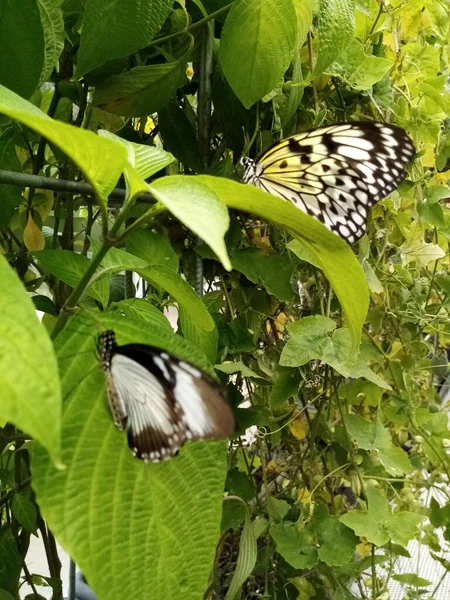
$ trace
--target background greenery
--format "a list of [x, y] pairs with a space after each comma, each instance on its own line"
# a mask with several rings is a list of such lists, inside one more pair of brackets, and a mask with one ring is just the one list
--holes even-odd
[[[0, 599], [19, 598], [25, 580], [37, 599], [45, 584], [61, 599], [61, 575], [54, 534], [80, 567], [99, 599], [240, 598], [308, 599], [387, 598], [389, 581], [402, 582], [405, 597], [436, 598], [450, 564], [442, 556], [437, 527], [450, 542], [449, 441], [447, 414], [437, 390], [448, 364], [450, 278], [448, 272], [450, 145], [448, 115], [449, 5], [440, 1], [310, 0], [191, 0], [113, 3], [102, 0], [4, 0], [0, 6], [0, 365]], [[406, 128], [419, 152], [403, 185], [373, 209], [367, 235], [354, 248], [287, 203], [239, 182], [235, 166], [242, 155], [257, 156], [274, 141], [314, 126], [363, 119], [387, 120]], [[124, 435], [114, 428], [105, 400], [104, 379], [95, 354], [96, 335], [105, 328], [114, 328], [120, 344], [135, 341], [155, 345], [194, 362], [226, 384], [242, 433], [227, 448], [225, 442], [190, 443], [168, 463], [146, 465], [131, 456]], [[446, 572], [437, 586], [415, 573], [397, 574], [396, 561], [412, 538], [427, 546]], [[49, 565], [50, 578], [29, 571], [25, 562], [31, 535], [39, 534]], [[22, 173], [75, 183], [50, 192], [48, 179], [18, 184]], [[425, 503], [423, 491], [439, 488], [448, 501]], [[179, 310], [176, 334], [164, 314], [171, 305]], [[116, 186], [128, 189], [125, 196], [113, 191]]]

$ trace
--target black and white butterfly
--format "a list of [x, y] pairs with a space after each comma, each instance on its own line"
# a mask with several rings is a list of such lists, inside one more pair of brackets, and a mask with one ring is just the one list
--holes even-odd
[[114, 331], [107, 330], [98, 336], [98, 350], [102, 366], [107, 376], [107, 393], [110, 409], [116, 426], [121, 430], [126, 429], [128, 436], [128, 444], [134, 455], [146, 461], [158, 462], [173, 457], [187, 440], [228, 438], [235, 431], [235, 419], [219, 385], [197, 367], [155, 347], [142, 344], [117, 345]]
[[285, 139], [268, 150], [257, 162], [245, 156], [240, 160], [244, 167], [243, 180], [281, 198], [292, 202], [300, 209], [323, 222], [329, 229], [342, 237], [350, 243], [356, 242], [365, 232], [369, 209], [392, 192], [406, 176], [406, 167], [415, 155], [414, 145], [403, 129], [395, 125], [366, 121], [332, 125], [300, 133]]

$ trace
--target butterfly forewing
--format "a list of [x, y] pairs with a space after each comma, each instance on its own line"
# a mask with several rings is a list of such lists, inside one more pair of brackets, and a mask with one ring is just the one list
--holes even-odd
[[245, 167], [243, 180], [295, 204], [302, 210], [319, 219], [330, 229], [351, 243], [355, 242], [364, 234], [369, 209], [395, 189], [406, 175], [406, 166], [413, 158], [415, 151], [413, 144], [403, 129], [392, 125], [370, 122], [357, 122], [328, 126], [298, 134], [284, 140], [270, 149], [255, 163], [249, 159], [243, 160]]
[[107, 373], [107, 388], [109, 405], [116, 425], [121, 429], [126, 428], [129, 446], [136, 456], [148, 461], [164, 460], [173, 457], [186, 441], [207, 438], [225, 438], [233, 433], [235, 426], [233, 414], [219, 386], [203, 372], [192, 365], [156, 348], [142, 344], [116, 345], [113, 332], [106, 332], [98, 338], [103, 367]]

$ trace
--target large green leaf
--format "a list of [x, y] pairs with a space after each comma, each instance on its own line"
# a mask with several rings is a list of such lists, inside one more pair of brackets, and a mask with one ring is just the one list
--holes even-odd
[[7, 263], [4, 257], [0, 255], [0, 387], [2, 391], [0, 397], [0, 419], [11, 422], [38, 441], [50, 454], [54, 462], [59, 460], [61, 414], [60, 388], [56, 360], [47, 332], [37, 319], [34, 304], [26, 292], [16, 274]]
[[388, 500], [375, 488], [371, 486], [367, 486], [368, 511], [356, 510], [350, 513], [343, 515], [340, 519], [346, 526], [354, 530], [355, 534], [361, 537], [365, 537], [367, 541], [381, 547], [390, 540], [401, 545], [406, 546], [409, 540], [415, 536], [419, 525], [425, 518], [425, 516], [406, 511], [392, 513]]
[[81, 36], [80, 49], [78, 55], [77, 75], [80, 77], [86, 73], [112, 59], [128, 56], [148, 45], [164, 23], [173, 5], [173, 0], [159, 0], [151, 2], [143, 2], [139, 0], [128, 0], [124, 3], [120, 0], [89, 0], [86, 5]]
[[32, 456], [33, 484], [41, 511], [58, 540], [79, 566], [100, 600], [137, 600], [179, 598], [186, 600], [199, 600], [207, 587], [219, 534], [223, 489], [226, 470], [226, 442], [197, 442], [185, 444], [177, 457], [162, 463], [147, 464], [133, 457], [127, 445], [126, 435], [114, 427], [105, 396], [105, 377], [98, 365], [95, 350], [96, 325], [100, 319], [103, 327], [116, 331], [119, 344], [139, 342], [158, 346], [211, 371], [194, 347], [185, 340], [158, 327], [143, 328], [141, 319], [136, 322], [115, 313], [98, 313], [94, 320], [85, 312], [72, 319], [56, 341], [57, 350], [60, 361], [65, 402], [63, 418], [63, 459], [67, 468], [63, 471], [56, 471], [43, 451], [37, 447]]
[[36, 0], [3, 0], [0, 4], [0, 83], [11, 90], [26, 98], [30, 97], [39, 82], [44, 63], [44, 34], [39, 9]]
[[392, 67], [393, 62], [385, 58], [365, 54], [363, 44], [356, 39], [352, 39], [349, 45], [337, 61], [332, 64], [326, 71], [341, 77], [353, 88], [357, 90], [365, 90], [369, 89], [376, 83], [381, 80]]
[[105, 199], [115, 186], [126, 164], [127, 154], [125, 147], [108, 139], [102, 138], [89, 131], [72, 126], [52, 119], [36, 107], [1, 85], [0, 88], [0, 112], [24, 124], [45, 137], [71, 158], [83, 172], [85, 177], [94, 188], [100, 198]]
[[180, 175], [160, 178], [147, 187], [154, 197], [167, 207], [170, 212], [208, 244], [218, 257], [226, 269], [231, 270], [231, 265], [226, 248], [224, 238], [229, 226], [229, 217], [227, 209], [220, 197], [216, 194], [213, 187], [205, 185], [199, 177], [188, 177]]
[[355, 23], [355, 0], [320, 0], [319, 21], [318, 27], [319, 35], [318, 56], [315, 71], [317, 75], [326, 70], [329, 65], [338, 59], [350, 43], [354, 35]]
[[278, 224], [292, 232], [313, 257], [317, 265], [323, 270], [339, 300], [345, 314], [352, 341], [352, 351], [358, 348], [362, 329], [368, 309], [369, 297], [368, 289], [364, 273], [356, 257], [346, 242], [326, 229], [321, 223], [299, 210], [292, 204], [275, 197], [249, 185], [240, 184], [226, 179], [203, 176], [190, 177], [210, 187], [228, 207], [252, 213]]
[[233, 90], [246, 108], [250, 107], [273, 89], [284, 74], [292, 58], [296, 39], [296, 15], [292, 0], [235, 0], [224, 26], [220, 46], [220, 58], [224, 74]]

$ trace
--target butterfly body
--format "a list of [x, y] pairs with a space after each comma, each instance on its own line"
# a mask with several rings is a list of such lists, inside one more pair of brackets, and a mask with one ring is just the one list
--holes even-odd
[[289, 137], [269, 149], [257, 162], [245, 156], [240, 160], [244, 168], [243, 181], [293, 203], [300, 209], [323, 222], [328, 228], [352, 244], [364, 234], [369, 210], [372, 206], [392, 192], [406, 175], [406, 166], [413, 158], [415, 151], [413, 144], [402, 128], [388, 124], [362, 121], [318, 128]]
[[234, 417], [220, 387], [205, 373], [193, 365], [157, 348], [142, 344], [117, 345], [114, 332], [106, 331], [99, 336], [98, 345], [102, 368], [106, 371], [108, 400], [113, 420], [118, 428], [127, 430], [129, 447], [136, 456], [146, 461], [155, 462], [173, 457], [187, 440], [227, 438], [235, 429]]

